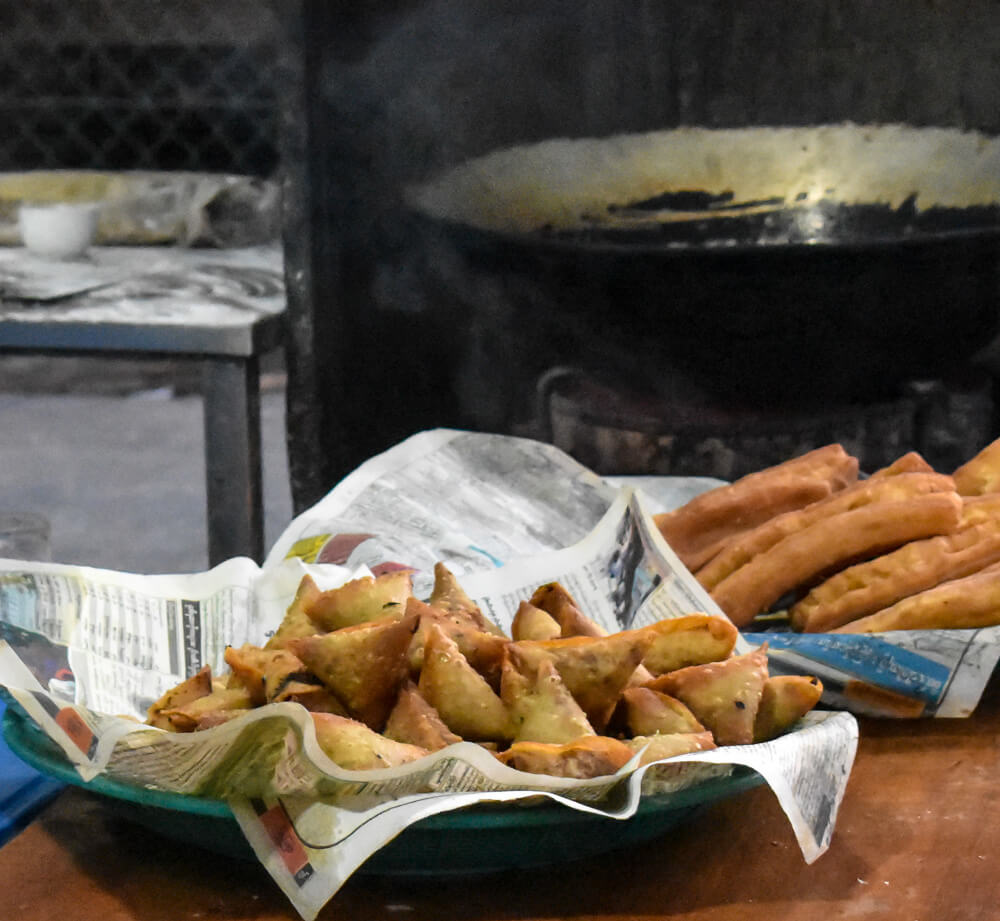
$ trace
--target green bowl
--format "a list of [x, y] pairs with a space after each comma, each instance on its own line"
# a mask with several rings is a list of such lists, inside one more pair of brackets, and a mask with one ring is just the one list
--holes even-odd
[[[635, 815], [622, 821], [553, 804], [502, 804], [480, 805], [429, 817], [410, 826], [360, 867], [358, 873], [400, 876], [417, 876], [484, 873], [562, 863], [616, 850], [653, 839], [695, 815], [704, 805], [742, 792], [763, 783], [761, 776], [747, 768], [736, 768], [730, 776], [707, 781], [677, 793], [644, 798]], [[168, 838], [235, 858], [256, 859], [225, 801], [135, 787], [101, 775], [85, 783], [54, 743], [19, 709], [9, 705], [2, 721], [2, 735], [11, 750], [39, 772], [104, 796], [114, 813]]]

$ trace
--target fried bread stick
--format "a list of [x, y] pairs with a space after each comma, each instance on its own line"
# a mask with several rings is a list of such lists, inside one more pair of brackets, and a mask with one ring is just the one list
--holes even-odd
[[799, 457], [748, 475], [734, 482], [703, 493], [676, 510], [654, 516], [658, 528], [685, 566], [694, 571], [714, 556], [720, 548], [737, 534], [744, 532], [779, 514], [808, 505], [846, 487], [857, 480], [858, 461], [838, 444], [833, 444], [809, 452]]
[[742, 627], [789, 592], [806, 587], [824, 575], [856, 562], [883, 554], [910, 541], [955, 531], [961, 519], [962, 501], [956, 492], [938, 492], [898, 501], [873, 503], [821, 519], [808, 527], [783, 539], [768, 550], [754, 558], [720, 583], [710, 594], [738, 627]]

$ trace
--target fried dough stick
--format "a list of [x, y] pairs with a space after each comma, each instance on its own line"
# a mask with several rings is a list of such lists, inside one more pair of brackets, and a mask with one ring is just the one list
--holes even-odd
[[819, 520], [803, 530], [784, 538], [767, 551], [755, 557], [719, 584], [710, 594], [738, 627], [746, 626], [757, 614], [767, 610], [787, 593], [807, 586], [822, 576], [860, 560], [873, 558], [911, 541], [954, 531], [961, 520], [962, 499], [955, 492], [940, 492], [905, 500], [870, 504]]
[[870, 633], [897, 630], [938, 629], [964, 629], [991, 626], [1000, 623], [1000, 565], [995, 564], [973, 575], [943, 583], [931, 589], [903, 599], [895, 604], [874, 614], [861, 618], [832, 631], [836, 633]]
[[953, 476], [959, 493], [966, 496], [982, 495], [1000, 491], [1000, 438], [989, 444], [973, 457], [954, 471]]
[[1000, 560], [1000, 494], [964, 500], [960, 529], [954, 533], [910, 542], [887, 554], [842, 570], [814, 588], [788, 611], [794, 628], [804, 632], [822, 632], [829, 631], [876, 612], [906, 598], [945, 582], [971, 575]]
[[899, 457], [890, 464], [872, 473], [870, 479], [896, 475], [904, 473], [921, 472], [928, 473], [935, 472], [933, 467], [917, 451], [911, 451]]
[[703, 493], [676, 510], [654, 516], [657, 527], [686, 567], [694, 571], [706, 563], [732, 538], [779, 514], [806, 506], [846, 487], [857, 480], [858, 461], [836, 443], [809, 452], [799, 457], [748, 475], [734, 482]]
[[785, 538], [823, 519], [876, 502], [899, 501], [934, 492], [954, 492], [954, 482], [950, 476], [934, 473], [904, 473], [860, 482], [804, 508], [779, 515], [736, 538], [695, 574], [699, 583], [710, 592], [741, 567]]

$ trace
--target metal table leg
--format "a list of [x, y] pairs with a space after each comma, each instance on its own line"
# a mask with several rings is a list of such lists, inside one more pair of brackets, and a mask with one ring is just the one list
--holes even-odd
[[204, 425], [206, 462], [209, 565], [213, 566], [233, 556], [248, 556], [261, 563], [264, 554], [259, 373], [259, 362], [256, 356], [245, 358], [215, 357], [206, 360], [204, 368]]

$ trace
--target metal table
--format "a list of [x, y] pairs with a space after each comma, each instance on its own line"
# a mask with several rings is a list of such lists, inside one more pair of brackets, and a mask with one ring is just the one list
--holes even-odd
[[0, 248], [0, 353], [39, 353], [162, 358], [194, 358], [202, 361], [209, 563], [213, 565], [234, 556], [264, 557], [260, 428], [259, 362], [262, 355], [283, 344], [286, 306], [280, 245], [240, 249], [222, 250], [161, 247], [97, 247], [80, 261], [55, 263], [38, 259], [19, 247]]

